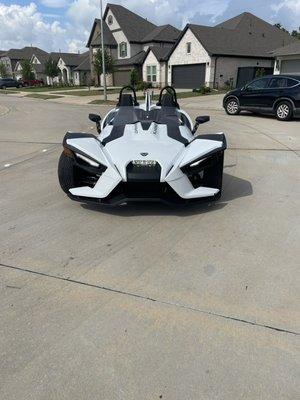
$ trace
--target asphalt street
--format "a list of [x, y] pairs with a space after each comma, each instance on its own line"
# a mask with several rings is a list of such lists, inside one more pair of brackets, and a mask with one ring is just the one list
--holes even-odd
[[295, 400], [300, 394], [299, 338], [300, 333], [299, 294], [300, 187], [299, 183], [300, 121], [280, 122], [272, 117], [244, 114], [234, 117], [227, 116], [220, 106], [222, 97], [185, 99], [180, 104], [193, 117], [210, 113], [211, 121], [199, 128], [199, 133], [225, 132], [229, 148], [226, 152], [223, 195], [217, 203], [177, 208], [156, 204], [127, 205], [114, 208], [89, 206], [70, 201], [58, 186], [57, 164], [66, 130], [96, 132], [87, 116], [89, 112], [99, 112], [103, 116], [108, 109], [104, 106], [81, 106], [0, 95], [0, 396], [1, 400], [83, 400], [147, 400], [158, 399], [181, 400]]

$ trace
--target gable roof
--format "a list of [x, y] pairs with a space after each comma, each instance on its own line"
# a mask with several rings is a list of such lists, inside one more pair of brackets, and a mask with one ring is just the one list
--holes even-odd
[[146, 52], [144, 51], [140, 51], [140, 52], [134, 55], [133, 57], [129, 58], [119, 59], [115, 60], [115, 64], [116, 66], [131, 65], [140, 65], [143, 63], [146, 56]]
[[[238, 30], [242, 32], [250, 34], [255, 34], [271, 40], [273, 39], [276, 43], [279, 43], [278, 47], [291, 43], [293, 40], [289, 33], [285, 32], [284, 31], [249, 12], [244, 12], [217, 25], [216, 24], [216, 28], [223, 28], [233, 30]], [[276, 48], [276, 45], [272, 48]]]
[[150, 46], [147, 51], [145, 58], [145, 60], [151, 50], [158, 61], [166, 61], [168, 58], [168, 56], [172, 49], [172, 47], [151, 46]]
[[177, 38], [179, 37], [181, 31], [174, 27], [174, 26], [167, 24], [168, 25], [159, 26], [155, 27], [152, 31], [145, 36], [142, 41], [143, 43], [152, 42], [166, 42], [175, 43]]
[[5, 53], [1, 55], [4, 56], [4, 55], [8, 57], [12, 60], [20, 60], [29, 59], [31, 58], [33, 54], [48, 54], [47, 52], [37, 47], [25, 46], [27, 47], [25, 47], [21, 49], [11, 49], [5, 52]]
[[75, 68], [74, 69], [74, 70], [79, 71], [90, 71], [91, 69], [90, 58], [88, 54], [87, 57], [86, 55], [84, 59], [83, 57], [83, 61]]
[[[90, 47], [92, 45], [98, 46], [101, 45], [101, 20], [97, 18], [94, 21], [92, 29], [87, 43], [86, 47]], [[107, 46], [117, 46], [117, 43], [113, 35], [110, 30], [105, 21], [103, 21], [103, 30], [104, 44]], [[99, 26], [99, 32], [94, 38], [94, 32], [97, 25]]]
[[296, 40], [290, 36], [290, 35], [264, 21], [250, 13], [243, 13], [214, 27], [191, 24], [187, 24], [177, 41], [169, 55], [171, 55], [188, 29], [190, 29], [201, 44], [210, 55], [238, 56], [245, 57], [251, 57], [272, 58], [275, 56], [269, 53], [273, 50]]
[[140, 43], [143, 38], [150, 33], [153, 29], [157, 27], [156, 25], [150, 22], [146, 19], [136, 14], [131, 11], [120, 5], [112, 4], [108, 3], [103, 17], [105, 19], [109, 9], [111, 10], [129, 42], [135, 42]]
[[71, 67], [75, 67], [79, 66], [82, 62], [89, 54], [88, 50], [87, 52], [81, 54], [75, 53], [59, 53], [59, 58], [61, 58], [67, 66]]
[[300, 55], [300, 40], [298, 40], [288, 45], [282, 47], [271, 52], [274, 56], [294, 55]]

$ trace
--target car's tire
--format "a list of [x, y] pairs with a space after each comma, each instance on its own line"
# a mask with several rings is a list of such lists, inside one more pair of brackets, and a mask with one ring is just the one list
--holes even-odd
[[238, 102], [235, 98], [231, 98], [227, 100], [225, 104], [225, 110], [228, 115], [238, 115], [240, 112], [240, 108]]
[[291, 119], [293, 115], [293, 109], [292, 104], [288, 101], [282, 101], [278, 103], [275, 108], [276, 118], [281, 121], [287, 121]]
[[0, 89], [6, 90], [6, 86], [4, 85], [0, 87], [2, 88]]
[[58, 177], [60, 185], [62, 189], [65, 193], [69, 194], [69, 189], [75, 186], [74, 183], [74, 164], [73, 159], [69, 157], [63, 152], [60, 157], [58, 165]]

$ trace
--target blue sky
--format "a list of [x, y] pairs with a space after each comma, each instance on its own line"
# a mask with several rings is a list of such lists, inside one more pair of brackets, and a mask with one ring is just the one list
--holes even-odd
[[[20, 47], [31, 44], [48, 50], [83, 51], [94, 18], [99, 16], [99, 0], [34, 0], [30, 1], [22, 0], [0, 0], [0, 50]], [[212, 0], [208, 1], [190, 0], [121, 0], [110, 2], [120, 4], [158, 24], [169, 23], [181, 28], [188, 22], [206, 25], [213, 25], [245, 11], [251, 12], [271, 23], [280, 22], [289, 30], [298, 29], [300, 22], [300, 0]]]

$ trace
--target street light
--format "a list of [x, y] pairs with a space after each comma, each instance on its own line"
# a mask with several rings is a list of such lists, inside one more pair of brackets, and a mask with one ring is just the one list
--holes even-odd
[[101, 33], [101, 44], [102, 60], [102, 64], [103, 82], [103, 87], [104, 101], [108, 100], [107, 99], [106, 77], [105, 70], [105, 57], [104, 40], [103, 19], [103, 15], [102, 0], [100, 0], [100, 9]]

